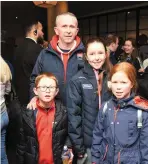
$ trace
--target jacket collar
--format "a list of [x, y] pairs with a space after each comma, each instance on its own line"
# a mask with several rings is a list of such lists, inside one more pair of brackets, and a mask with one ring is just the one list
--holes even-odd
[[35, 115], [37, 111], [37, 110], [26, 109], [26, 107], [23, 111], [23, 116], [26, 123], [26, 125], [27, 123], [29, 127], [35, 132], [36, 131], [35, 126], [36, 120]]
[[122, 99], [118, 100], [113, 94], [113, 101], [115, 105], [115, 107], [124, 108], [129, 105], [132, 105], [132, 100], [134, 99], [135, 95], [135, 93], [131, 93], [130, 97], [125, 99]]
[[[95, 76], [95, 74], [92, 66], [86, 61], [85, 60], [84, 67], [84, 73], [88, 75], [89, 76]], [[103, 70], [104, 69], [101, 69], [97, 70], [98, 72], [99, 75]]]
[[[74, 56], [72, 55], [76, 53], [74, 52], [80, 52], [78, 51], [83, 52], [84, 52], [85, 49], [83, 44], [81, 41], [80, 43], [72, 52], [71, 56], [69, 57]], [[51, 44], [49, 44], [48, 48], [44, 50], [50, 52], [58, 56], [59, 56], [60, 59], [59, 51], [58, 53], [54, 48], [53, 48]]]
[[34, 39], [30, 37], [26, 37], [26, 39], [29, 39], [33, 41], [37, 44], [37, 41]]
[[[26, 125], [27, 123], [29, 127], [35, 132], [36, 132], [36, 128], [35, 130], [36, 124], [36, 117], [37, 109], [33, 110], [24, 108], [23, 111], [23, 116], [26, 123]], [[57, 99], [55, 99], [55, 108], [56, 106], [55, 115], [55, 120], [57, 116], [60, 111], [61, 110], [65, 110], [67, 109], [63, 106], [61, 101]]]

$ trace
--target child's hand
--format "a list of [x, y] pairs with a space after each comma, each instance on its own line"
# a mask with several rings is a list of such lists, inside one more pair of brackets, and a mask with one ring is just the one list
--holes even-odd
[[37, 96], [36, 96], [34, 97], [33, 97], [27, 106], [27, 109], [31, 109], [35, 110], [36, 108], [36, 104]]

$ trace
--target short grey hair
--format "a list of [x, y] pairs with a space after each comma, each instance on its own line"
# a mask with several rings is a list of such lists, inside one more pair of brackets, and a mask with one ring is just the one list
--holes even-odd
[[77, 26], [78, 26], [78, 22], [77, 18], [73, 13], [69, 12], [67, 12], [57, 15], [55, 23], [55, 26], [57, 26], [57, 24], [59, 17], [63, 16], [67, 16], [67, 15], [71, 16], [75, 18], [77, 22]]

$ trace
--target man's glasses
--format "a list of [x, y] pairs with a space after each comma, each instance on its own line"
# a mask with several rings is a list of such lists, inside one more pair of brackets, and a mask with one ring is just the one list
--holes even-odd
[[51, 91], [51, 92], [55, 91], [57, 87], [53, 86], [48, 86], [50, 87], [44, 86], [38, 86], [37, 88], [41, 89], [39, 90], [43, 92], [47, 91], [47, 89]]

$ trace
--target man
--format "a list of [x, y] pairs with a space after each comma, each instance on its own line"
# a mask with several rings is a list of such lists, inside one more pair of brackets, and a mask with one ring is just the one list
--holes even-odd
[[32, 100], [28, 106], [30, 108], [35, 108], [35, 104], [36, 98], [33, 93], [33, 89], [36, 76], [43, 72], [50, 72], [54, 74], [57, 78], [59, 83], [60, 99], [64, 102], [62, 103], [66, 104], [66, 85], [73, 75], [77, 73], [79, 69], [83, 66], [83, 62], [82, 58], [84, 50], [84, 47], [80, 39], [77, 35], [78, 31], [78, 23], [77, 19], [74, 14], [68, 12], [58, 15], [56, 18], [56, 25], [54, 29], [56, 34], [52, 39], [48, 48], [41, 51], [31, 75], [31, 88], [30, 86], [31, 96]]
[[117, 60], [115, 56], [115, 51], [117, 50], [119, 42], [119, 40], [117, 36], [113, 34], [108, 34], [106, 38], [105, 37], [106, 40], [106, 44], [107, 50], [109, 57], [110, 61], [114, 66], [117, 62]]
[[37, 45], [37, 41], [43, 39], [44, 32], [43, 34], [42, 30], [43, 28], [41, 23], [39, 21], [36, 21], [29, 23], [26, 25], [25, 32], [26, 37], [23, 41], [17, 48], [15, 54], [14, 69], [15, 67], [15, 81], [16, 91], [21, 104], [23, 105], [28, 104], [29, 100], [29, 91], [30, 85], [29, 87], [30, 81], [30, 76], [31, 74], [37, 58], [42, 48], [38, 43]]

